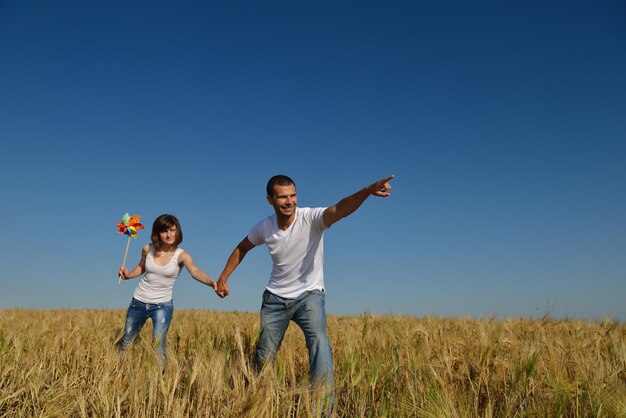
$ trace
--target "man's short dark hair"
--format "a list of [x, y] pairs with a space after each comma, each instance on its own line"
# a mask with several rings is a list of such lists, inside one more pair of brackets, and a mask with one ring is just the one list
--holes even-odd
[[295, 188], [295, 183], [290, 177], [283, 175], [276, 175], [271, 177], [268, 182], [266, 187], [266, 191], [268, 196], [273, 197], [274, 195], [274, 186], [276, 185], [281, 186], [285, 186], [294, 185]]

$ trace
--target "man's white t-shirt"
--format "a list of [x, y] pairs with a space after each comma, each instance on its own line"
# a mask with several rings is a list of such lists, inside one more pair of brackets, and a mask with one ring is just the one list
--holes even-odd
[[294, 221], [287, 230], [283, 231], [278, 226], [276, 214], [267, 217], [252, 228], [248, 235], [249, 241], [256, 246], [266, 244], [273, 262], [273, 269], [266, 289], [278, 296], [285, 298], [296, 298], [306, 291], [315, 290], [324, 290], [323, 257], [323, 234], [326, 228], [323, 223], [323, 214], [326, 208], [322, 207], [319, 208], [296, 208], [296, 215]]

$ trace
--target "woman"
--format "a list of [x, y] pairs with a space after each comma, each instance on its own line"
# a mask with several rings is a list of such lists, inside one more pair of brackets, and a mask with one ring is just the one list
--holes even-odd
[[151, 238], [152, 244], [146, 244], [142, 249], [142, 256], [140, 262], [131, 272], [124, 267], [120, 268], [119, 275], [123, 280], [132, 279], [144, 275], [135, 289], [126, 317], [124, 332], [119, 351], [124, 351], [131, 342], [137, 339], [138, 335], [146, 320], [151, 317], [153, 325], [153, 344], [155, 344], [159, 360], [163, 363], [165, 359], [166, 337], [173, 315], [173, 309], [172, 288], [183, 266], [187, 269], [192, 277], [202, 283], [216, 289], [216, 281], [195, 265], [190, 254], [177, 246], [183, 241], [183, 236], [179, 221], [173, 215], [165, 214], [158, 217], [153, 224]]

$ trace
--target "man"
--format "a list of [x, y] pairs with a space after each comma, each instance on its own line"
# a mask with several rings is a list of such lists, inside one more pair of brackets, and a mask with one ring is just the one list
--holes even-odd
[[267, 246], [273, 262], [273, 267], [269, 281], [264, 292], [260, 315], [261, 330], [254, 357], [254, 367], [259, 371], [266, 362], [274, 359], [290, 321], [294, 321], [303, 330], [309, 355], [310, 379], [312, 384], [323, 383], [333, 387], [333, 363], [330, 345], [326, 330], [325, 293], [323, 270], [323, 232], [336, 222], [356, 211], [370, 195], [388, 197], [391, 189], [389, 182], [394, 176], [390, 176], [373, 183], [327, 208], [298, 208], [295, 182], [287, 176], [277, 175], [269, 180], [267, 186], [267, 200], [276, 213], [267, 217], [252, 228], [246, 237], [239, 243], [230, 256], [217, 282], [216, 293], [223, 298], [229, 294], [228, 278], [252, 248], [263, 244]]

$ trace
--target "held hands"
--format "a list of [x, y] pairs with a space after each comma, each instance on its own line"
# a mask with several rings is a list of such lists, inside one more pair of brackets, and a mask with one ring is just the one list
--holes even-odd
[[391, 195], [390, 191], [391, 187], [389, 181], [395, 177], [395, 175], [391, 175], [376, 182], [371, 184], [367, 188], [370, 194], [381, 197], [386, 197]]
[[226, 281], [218, 280], [216, 284], [215, 290], [216, 294], [221, 298], [224, 298], [229, 295], [229, 287]]

